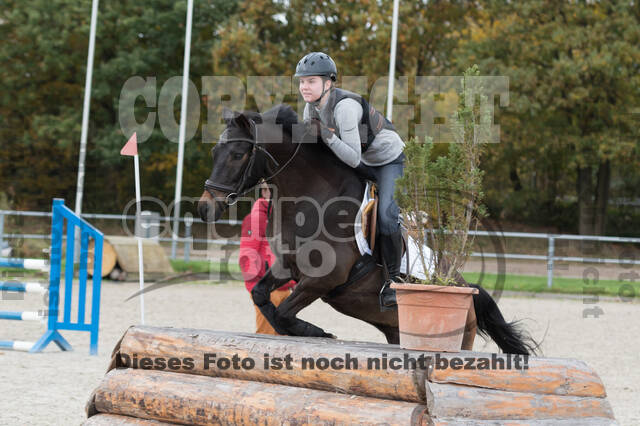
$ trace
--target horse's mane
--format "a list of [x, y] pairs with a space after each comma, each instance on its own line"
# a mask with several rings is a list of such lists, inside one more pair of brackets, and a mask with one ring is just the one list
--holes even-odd
[[262, 113], [253, 112], [249, 111], [245, 111], [244, 114], [248, 116], [257, 123], [268, 123], [282, 125], [284, 131], [290, 136], [292, 135], [292, 127], [299, 122], [297, 113], [293, 109], [291, 106], [284, 104], [279, 104]]
[[284, 129], [290, 136], [291, 134], [293, 125], [298, 123], [298, 116], [291, 106], [285, 104], [281, 104], [274, 107], [262, 114], [263, 119], [266, 120], [273, 121], [277, 124], [282, 124]]
[[[346, 181], [351, 177], [358, 181], [362, 180], [353, 169], [345, 164], [335, 156], [325, 144], [320, 143], [303, 143], [300, 155], [307, 153], [308, 158], [312, 158], [318, 163], [323, 164], [322, 169], [327, 170], [331, 170], [331, 177], [338, 177], [342, 181]], [[293, 125], [299, 123], [298, 115], [291, 106], [284, 104], [279, 104], [262, 113], [246, 111], [243, 113], [258, 123], [265, 123], [282, 125], [283, 133], [287, 134], [288, 138], [293, 138]]]

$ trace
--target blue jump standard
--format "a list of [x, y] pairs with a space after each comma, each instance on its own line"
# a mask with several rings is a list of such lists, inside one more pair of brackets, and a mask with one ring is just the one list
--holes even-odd
[[[90, 333], [90, 355], [97, 355], [98, 345], [101, 278], [102, 272], [102, 262], [103, 234], [65, 206], [63, 199], [54, 199], [53, 206], [50, 263], [42, 259], [0, 259], [0, 266], [21, 267], [28, 269], [49, 269], [49, 284], [48, 288], [36, 283], [0, 282], [0, 291], [48, 294], [48, 313], [0, 311], [0, 319], [11, 320], [47, 320], [47, 329], [37, 342], [14, 341], [0, 340], [0, 349], [26, 350], [33, 353], [42, 351], [52, 341], [62, 350], [72, 350], [71, 345], [60, 335], [59, 330], [83, 331]], [[80, 229], [80, 259], [78, 281], [78, 297], [74, 302], [78, 307], [77, 320], [71, 318], [73, 288], [75, 288], [73, 267], [65, 268], [64, 280], [61, 284], [63, 239], [65, 224], [67, 241], [66, 248], [66, 266], [74, 265], [75, 230]], [[87, 271], [89, 239], [94, 241], [92, 289], [91, 302], [86, 298], [88, 276]], [[60, 299], [60, 285], [64, 285], [64, 300]], [[91, 311], [90, 320], [86, 321], [85, 314], [89, 307]], [[62, 319], [58, 319], [58, 313], [62, 314]]]

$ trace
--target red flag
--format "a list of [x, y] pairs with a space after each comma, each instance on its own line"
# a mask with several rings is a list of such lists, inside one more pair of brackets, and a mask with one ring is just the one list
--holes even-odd
[[123, 148], [121, 149], [120, 154], [123, 155], [130, 156], [134, 156], [138, 154], [137, 145], [137, 137], [135, 131], [129, 140]]

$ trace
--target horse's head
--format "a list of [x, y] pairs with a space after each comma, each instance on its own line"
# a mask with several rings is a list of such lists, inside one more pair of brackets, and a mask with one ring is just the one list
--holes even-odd
[[256, 125], [262, 122], [262, 117], [257, 113], [248, 112], [240, 113], [225, 110], [223, 117], [227, 126], [216, 145], [212, 150], [213, 168], [210, 176], [205, 183], [205, 189], [198, 203], [198, 212], [203, 221], [210, 222], [219, 220], [227, 206], [235, 203], [238, 197], [249, 191], [257, 185], [260, 180], [268, 174], [270, 166], [277, 165], [276, 160], [260, 145]]

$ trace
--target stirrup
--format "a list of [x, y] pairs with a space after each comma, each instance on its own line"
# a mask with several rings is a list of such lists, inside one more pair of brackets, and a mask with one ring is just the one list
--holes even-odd
[[379, 293], [379, 303], [381, 312], [397, 309], [396, 293], [394, 289], [390, 288], [390, 285], [393, 281], [389, 279], [384, 282], [382, 287]]

